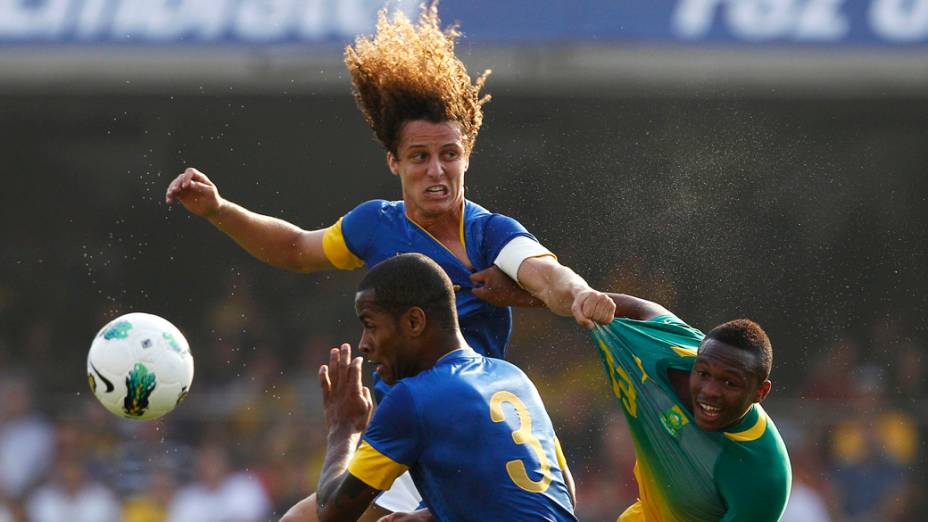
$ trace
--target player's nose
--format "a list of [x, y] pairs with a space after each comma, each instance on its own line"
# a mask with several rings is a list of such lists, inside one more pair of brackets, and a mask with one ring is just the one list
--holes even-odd
[[439, 158], [436, 154], [430, 157], [427, 167], [427, 171], [426, 174], [431, 177], [439, 177], [444, 174], [444, 168]]
[[366, 332], [362, 333], [362, 334], [357, 346], [360, 353], [366, 356], [371, 353], [371, 348], [369, 340], [369, 337]]
[[721, 393], [721, 388], [720, 384], [713, 379], [708, 379], [702, 383], [699, 391], [699, 395], [708, 398], [715, 398], [720, 397]]

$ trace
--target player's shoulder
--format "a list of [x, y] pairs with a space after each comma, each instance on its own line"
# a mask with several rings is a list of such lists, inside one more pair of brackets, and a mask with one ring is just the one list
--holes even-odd
[[480, 388], [487, 380], [494, 381], [504, 378], [528, 379], [517, 366], [504, 360], [485, 356], [468, 347], [450, 352], [442, 357], [433, 367], [410, 378], [402, 380], [412, 392], [432, 400], [446, 393], [454, 394], [465, 388]]
[[405, 212], [402, 201], [391, 201], [380, 199], [366, 201], [356, 206], [343, 217], [343, 227], [350, 236], [354, 237], [358, 235], [369, 236], [377, 226], [391, 226], [403, 222]]
[[774, 422], [760, 404], [755, 404], [746, 416], [744, 420], [732, 429], [722, 432], [726, 445], [721, 458], [733, 465], [754, 465], [758, 467], [770, 469], [778, 467], [788, 471], [789, 467], [789, 460], [785, 445]]
[[350, 211], [350, 215], [365, 215], [374, 216], [378, 214], [394, 214], [398, 212], [403, 213], [403, 201], [391, 201], [383, 199], [371, 199], [363, 202], [359, 204]]
[[758, 404], [754, 408], [759, 415], [722, 434], [726, 443], [716, 463], [714, 473], [716, 483], [730, 505], [739, 504], [738, 510], [743, 512], [753, 520], [777, 520], [788, 499], [792, 480], [790, 461], [784, 444], [774, 424]]
[[480, 205], [472, 201], [465, 199], [464, 214], [464, 219], [466, 223], [475, 224], [479, 224], [483, 226], [504, 226], [514, 224], [519, 225], [518, 221], [507, 215], [491, 211]]
[[464, 208], [465, 218], [473, 219], [482, 218], [493, 215], [494, 214], [484, 207], [470, 200], [465, 198], [464, 203]]

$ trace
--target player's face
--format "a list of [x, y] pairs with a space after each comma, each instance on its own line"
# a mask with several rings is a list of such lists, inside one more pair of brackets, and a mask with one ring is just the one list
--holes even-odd
[[399, 177], [408, 214], [416, 221], [435, 219], [461, 208], [464, 196], [464, 176], [469, 164], [469, 157], [465, 147], [460, 126], [457, 122], [449, 121], [436, 123], [425, 120], [410, 120], [403, 125], [396, 156], [388, 152], [388, 163], [392, 172]]
[[357, 315], [362, 325], [362, 335], [358, 345], [359, 351], [366, 357], [368, 362], [376, 365], [376, 371], [384, 382], [391, 385], [402, 378], [416, 373], [407, 362], [408, 352], [407, 339], [401, 327], [400, 323], [395, 316], [377, 305], [373, 290], [365, 290], [357, 293], [355, 303]]
[[753, 354], [713, 339], [707, 339], [701, 346], [690, 376], [690, 387], [695, 421], [698, 427], [707, 431], [720, 431], [737, 423], [747, 412], [752, 404], [761, 400], [765, 397], [770, 388], [770, 380], [761, 382], [760, 378], [753, 370], [755, 363]]

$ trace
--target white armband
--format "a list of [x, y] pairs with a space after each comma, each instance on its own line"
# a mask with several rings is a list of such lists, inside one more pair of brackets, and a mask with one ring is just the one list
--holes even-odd
[[502, 249], [494, 261], [494, 265], [498, 267], [518, 284], [518, 270], [523, 261], [529, 258], [545, 256], [549, 255], [555, 257], [553, 253], [536, 241], [526, 236], [517, 236], [506, 244]]

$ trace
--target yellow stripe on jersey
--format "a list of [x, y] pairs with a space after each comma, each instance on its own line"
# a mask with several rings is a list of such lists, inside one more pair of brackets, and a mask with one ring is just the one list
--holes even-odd
[[371, 446], [364, 440], [348, 465], [348, 472], [366, 484], [373, 488], [381, 491], [389, 489], [395, 480], [406, 471], [408, 467], [394, 461]]
[[364, 262], [349, 250], [345, 241], [342, 230], [342, 217], [337, 222], [326, 230], [323, 237], [323, 249], [326, 257], [336, 268], [344, 270], [351, 270], [365, 266]]
[[624, 511], [619, 517], [616, 522], [647, 522], [640, 500], [639, 500]]
[[766, 429], [767, 419], [766, 413], [758, 406], [758, 418], [756, 422], [752, 427], [740, 432], [734, 433], [723, 432], [724, 436], [731, 440], [738, 442], [747, 442], [755, 440], [761, 437], [764, 433]]
[[696, 349], [690, 349], [677, 346], [671, 346], [671, 348], [674, 352], [683, 357], [696, 357], [697, 353]]
[[566, 459], [564, 455], [558, 438], [555, 436], [554, 440], [555, 446], [556, 457], [558, 465], [562, 472], [562, 475], [566, 475], [567, 466]]

